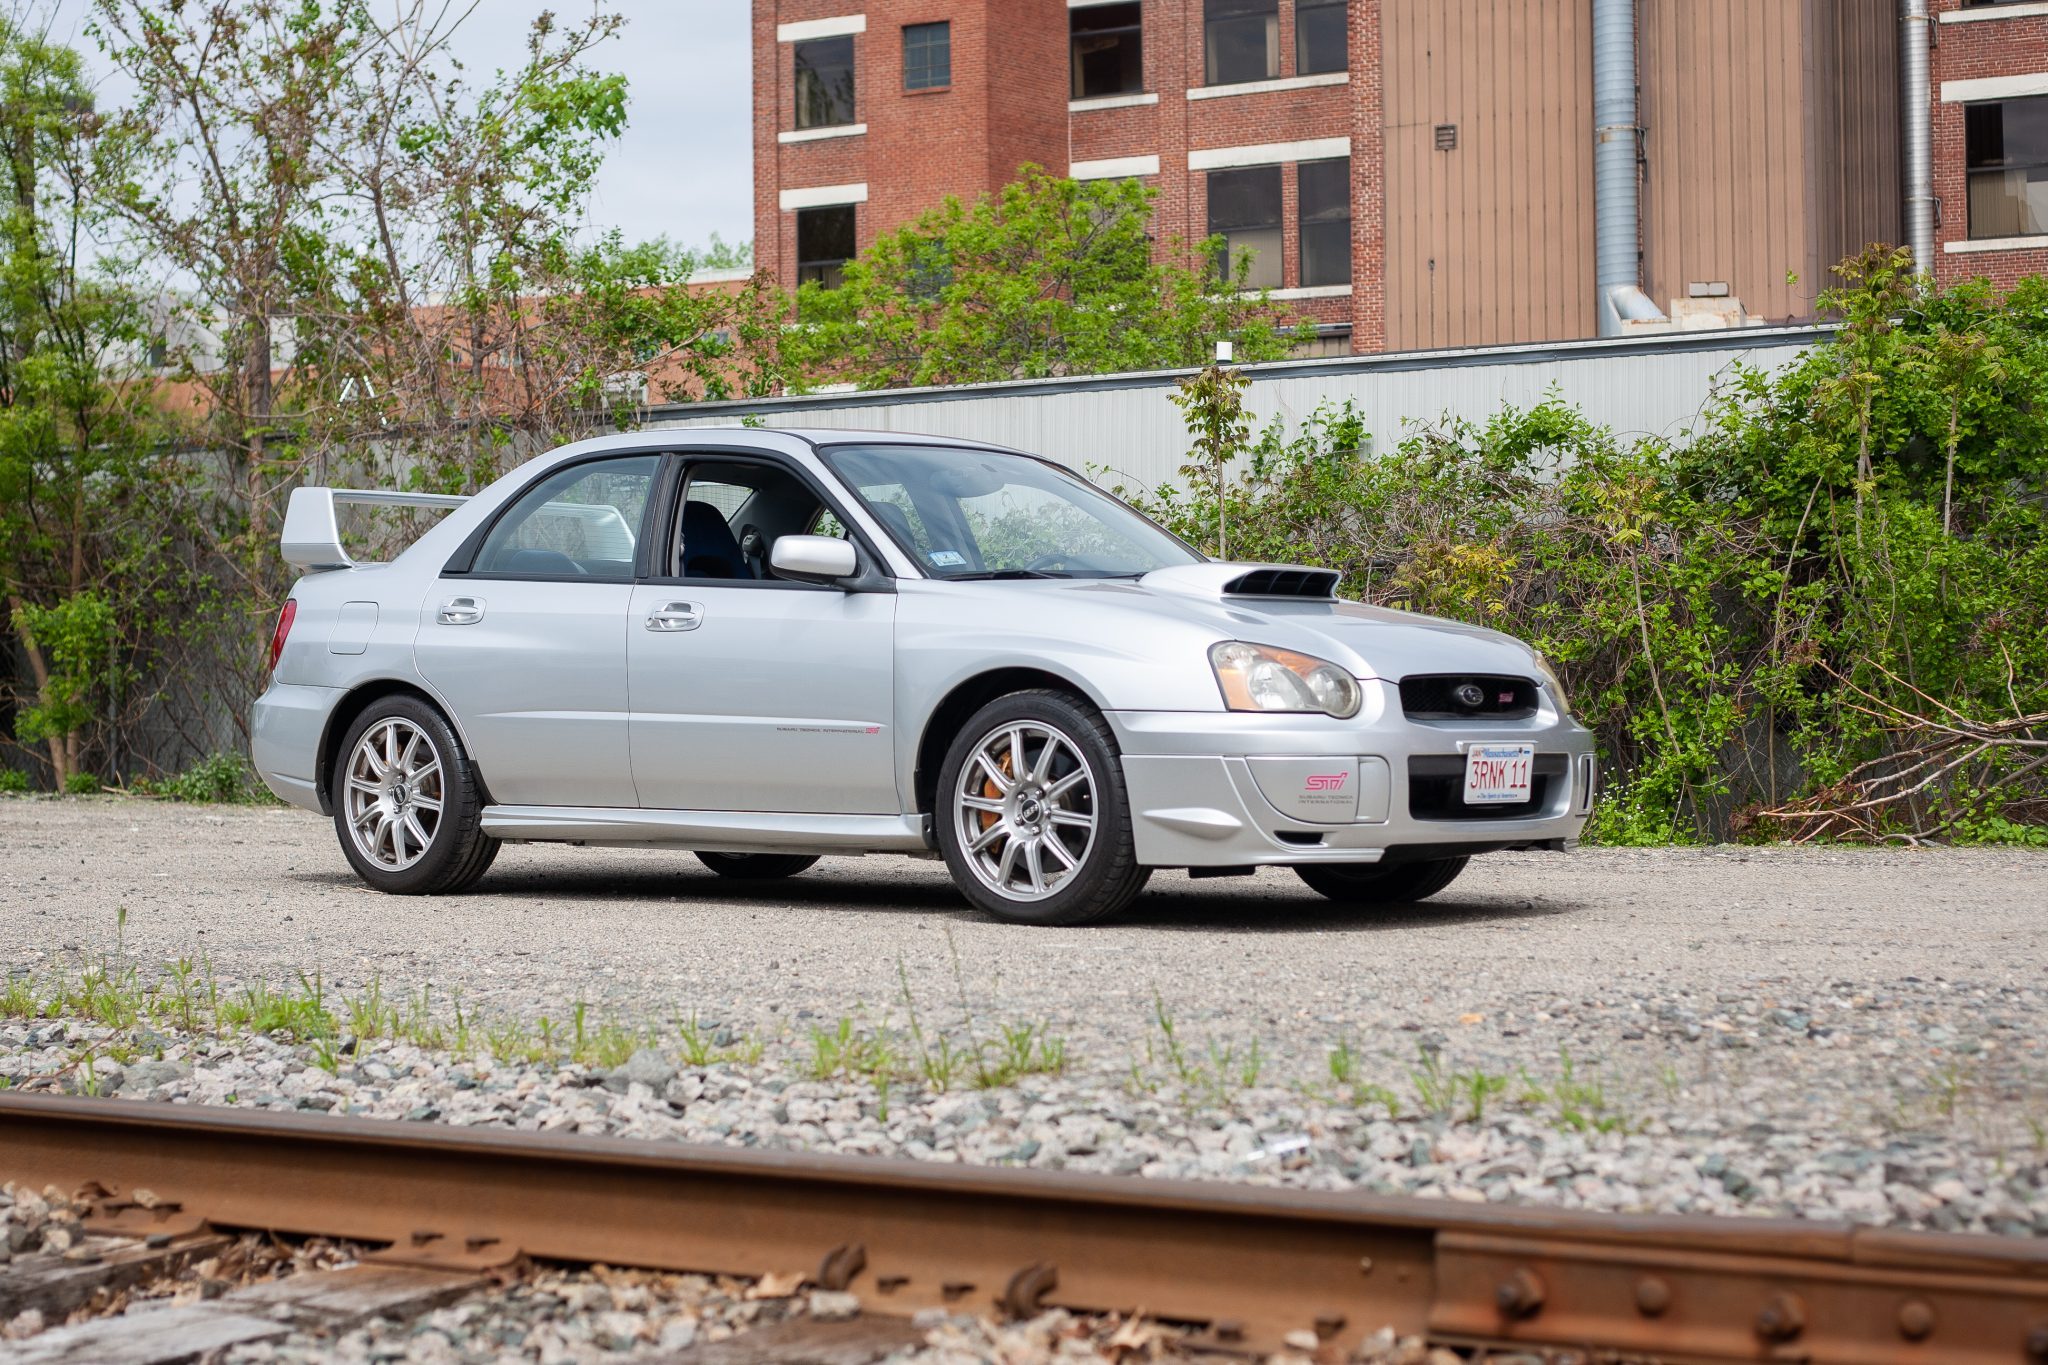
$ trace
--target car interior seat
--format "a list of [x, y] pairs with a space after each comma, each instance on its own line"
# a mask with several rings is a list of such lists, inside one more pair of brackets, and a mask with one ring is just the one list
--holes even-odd
[[588, 572], [570, 556], [558, 550], [538, 547], [519, 548], [501, 559], [496, 567], [505, 572], [546, 575], [576, 575]]
[[755, 577], [728, 522], [715, 505], [698, 500], [689, 500], [684, 503], [682, 522], [682, 574], [687, 578], [730, 579], [751, 579]]

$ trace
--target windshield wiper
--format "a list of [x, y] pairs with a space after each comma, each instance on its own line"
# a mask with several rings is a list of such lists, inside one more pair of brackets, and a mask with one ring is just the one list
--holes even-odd
[[1066, 573], [1027, 569], [1004, 569], [1000, 570], [973, 572], [946, 576], [947, 581], [1036, 579], [1063, 579], [1073, 577]]

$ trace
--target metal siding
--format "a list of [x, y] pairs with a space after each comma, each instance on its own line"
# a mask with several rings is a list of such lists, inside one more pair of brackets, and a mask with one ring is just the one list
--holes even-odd
[[[1590, 0], [1384, 0], [1381, 12], [1385, 100], [1387, 343], [1390, 349], [1501, 344], [1545, 338], [1589, 336], [1594, 330], [1592, 225]], [[1434, 150], [1432, 129], [1445, 121], [1458, 125], [1458, 148], [1447, 153]]]
[[1825, 284], [1813, 268], [1819, 193], [1812, 176], [1814, 161], [1832, 162], [1831, 137], [1816, 135], [1806, 104], [1809, 90], [1830, 98], [1825, 57], [1809, 28], [1808, 5], [1787, 0], [1641, 0], [1638, 44], [1645, 168], [1643, 220], [1645, 290], [1662, 306], [1685, 295], [1691, 281], [1725, 280], [1751, 314], [1776, 320], [1811, 317], [1813, 293]]
[[[1353, 401], [1373, 435], [1370, 449], [1384, 452], [1415, 429], [1453, 417], [1481, 424], [1507, 405], [1529, 408], [1542, 402], [1553, 388], [1595, 422], [1625, 433], [1677, 438], [1695, 422], [1717, 377], [1738, 361], [1771, 369], [1788, 363], [1819, 336], [1802, 329], [1746, 339], [1726, 334], [1701, 349], [1665, 349], [1656, 342], [1602, 342], [1575, 350], [1450, 356], [1378, 356], [1305, 367], [1252, 367], [1247, 402], [1255, 431], [1280, 416], [1291, 434], [1320, 404]], [[1177, 374], [995, 386], [970, 391], [910, 390], [880, 401], [872, 394], [675, 407], [651, 414], [650, 427], [732, 425], [744, 413], [776, 426], [892, 431], [956, 437], [1039, 452], [1084, 473], [1106, 468], [1099, 481], [1145, 489], [1177, 481], [1189, 445], [1179, 410], [1168, 401]]]
[[1895, 0], [1813, 0], [1819, 75], [1813, 104], [1818, 119], [1814, 181], [1824, 213], [1817, 222], [1812, 255], [1817, 280], [1826, 284], [1826, 268], [1871, 242], [1900, 242], [1903, 229], [1900, 120], [1899, 35]]

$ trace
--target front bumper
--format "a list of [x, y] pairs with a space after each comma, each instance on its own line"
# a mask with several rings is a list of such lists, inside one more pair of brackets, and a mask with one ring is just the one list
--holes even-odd
[[[1591, 733], [1544, 702], [1536, 717], [1512, 721], [1414, 721], [1401, 716], [1397, 696], [1370, 696], [1357, 718], [1342, 721], [1322, 716], [1120, 711], [1107, 714], [1121, 747], [1138, 861], [1146, 866], [1199, 868], [1325, 862], [1355, 863], [1522, 846], [1561, 847], [1578, 837], [1590, 813], [1597, 778]], [[1537, 791], [1526, 809], [1467, 808], [1444, 799], [1448, 773], [1460, 772], [1464, 747], [1476, 743], [1531, 743], [1537, 751]]]
[[279, 683], [274, 680], [252, 707], [251, 751], [254, 768], [271, 791], [283, 801], [324, 814], [317, 776], [320, 746], [329, 719], [345, 689]]

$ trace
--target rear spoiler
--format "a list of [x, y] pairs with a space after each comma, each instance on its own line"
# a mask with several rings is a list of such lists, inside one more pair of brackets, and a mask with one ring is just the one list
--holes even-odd
[[428, 508], [457, 508], [469, 500], [466, 496], [302, 486], [291, 493], [280, 540], [284, 561], [305, 573], [356, 567], [343, 547], [335, 509], [338, 503]]

